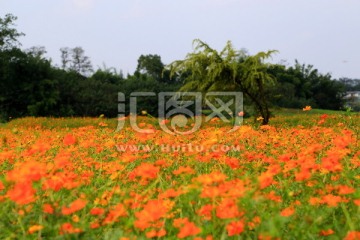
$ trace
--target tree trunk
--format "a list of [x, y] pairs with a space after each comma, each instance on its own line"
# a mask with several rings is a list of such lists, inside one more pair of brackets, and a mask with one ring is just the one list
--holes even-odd
[[[269, 108], [264, 95], [262, 86], [263, 85], [258, 83], [259, 93], [256, 97], [254, 94], [253, 94], [246, 88], [241, 84], [241, 81], [236, 81], [236, 82], [240, 87], [243, 92], [250, 98], [255, 105], [255, 107], [260, 114], [263, 119], [262, 120], [262, 125], [267, 125], [269, 122], [270, 117], [270, 113]], [[260, 95], [260, 99], [259, 97]]]

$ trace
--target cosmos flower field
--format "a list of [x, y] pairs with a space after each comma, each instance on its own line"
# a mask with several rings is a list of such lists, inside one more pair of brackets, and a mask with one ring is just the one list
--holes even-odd
[[360, 239], [360, 116], [355, 114], [303, 114], [275, 117], [269, 126], [262, 126], [250, 120], [233, 132], [228, 133], [230, 127], [215, 120], [204, 125], [201, 129], [190, 135], [172, 135], [162, 132], [154, 118], [141, 117], [139, 126], [152, 130], [139, 134], [127, 125], [120, 131], [116, 131], [116, 119], [90, 118], [57, 119], [41, 118], [27, 118], [14, 120], [0, 127], [0, 239], [213, 239]]

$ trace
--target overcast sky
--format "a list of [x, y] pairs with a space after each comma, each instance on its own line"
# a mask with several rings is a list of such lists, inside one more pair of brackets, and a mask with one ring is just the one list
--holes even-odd
[[81, 46], [85, 51], [86, 55], [90, 57], [95, 68], [102, 67], [104, 62], [107, 67], [113, 67], [126, 73], [132, 74], [136, 67], [138, 57], [142, 54], [157, 54], [161, 56], [163, 63], [167, 64], [175, 60], [182, 59], [193, 50], [192, 41], [198, 37], [216, 49], [221, 50], [229, 39], [237, 49], [245, 48], [251, 54], [276, 48], [279, 52], [273, 59], [274, 64], [284, 59], [291, 66], [297, 58], [300, 63], [312, 64], [322, 73], [331, 73], [334, 78], [345, 77], [360, 78], [360, 0], [125, 0], [35, 0], [31, 1], [19, 0], [0, 0], [0, 16], [10, 13], [18, 17], [17, 29], [27, 35], [20, 39], [25, 49], [34, 46], [44, 46], [55, 64], [60, 62], [60, 48]]

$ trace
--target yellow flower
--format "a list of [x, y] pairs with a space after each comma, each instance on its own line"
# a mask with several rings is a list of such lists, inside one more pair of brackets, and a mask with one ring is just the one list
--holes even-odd
[[39, 225], [34, 225], [30, 227], [29, 228], [28, 230], [29, 234], [31, 234], [40, 230], [43, 229], [43, 226]]
[[303, 111], [310, 111], [312, 109], [311, 106], [305, 106], [307, 107], [303, 108]]
[[147, 115], [147, 111], [146, 110], [142, 110], [144, 111], [141, 111], [142, 116], [143, 115]]
[[260, 116], [260, 117], [257, 118], [257, 121], [262, 121], [264, 118]]
[[79, 218], [77, 215], [73, 215], [72, 217], [72, 221], [75, 222], [79, 222], [80, 219]]

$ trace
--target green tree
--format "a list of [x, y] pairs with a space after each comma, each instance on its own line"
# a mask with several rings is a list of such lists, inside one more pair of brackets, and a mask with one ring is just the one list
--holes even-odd
[[270, 117], [270, 104], [268, 94], [269, 87], [275, 84], [277, 80], [266, 70], [272, 65], [264, 61], [270, 57], [277, 51], [260, 52], [253, 56], [249, 55], [243, 50], [238, 51], [234, 49], [229, 40], [223, 50], [219, 52], [211, 48], [203, 41], [197, 39], [194, 40], [195, 52], [188, 54], [185, 60], [175, 61], [168, 66], [172, 75], [184, 73], [189, 75], [185, 81], [185, 85], [179, 90], [184, 91], [192, 90], [203, 91], [228, 90], [240, 90], [250, 99], [258, 113], [263, 117], [262, 124], [268, 124]]
[[162, 63], [161, 58], [160, 56], [155, 54], [155, 55], [150, 54], [148, 55], [141, 55], [138, 60], [138, 64], [136, 70], [134, 74], [135, 75], [139, 77], [141, 75], [145, 75], [148, 77], [150, 77], [159, 82], [173, 84], [176, 82], [176, 78], [171, 78], [170, 75], [170, 70], [166, 69], [164, 64]]
[[344, 78], [344, 77], [337, 80], [343, 85], [345, 89], [345, 91], [360, 91], [360, 79], [356, 79]]
[[24, 67], [24, 71], [27, 71], [27, 73], [23, 71], [20, 77], [24, 77], [24, 87], [28, 92], [28, 103], [27, 110], [29, 115], [36, 116], [44, 116], [53, 115], [57, 112], [56, 105], [58, 103], [59, 99], [58, 81], [56, 79], [54, 69], [51, 65], [51, 61], [42, 56], [46, 51], [44, 47], [34, 47], [27, 55], [27, 61]]
[[85, 55], [85, 51], [80, 47], [70, 48], [66, 47], [60, 49], [61, 55], [61, 65], [62, 69], [70, 71], [74, 71], [85, 76], [86, 76], [93, 72], [93, 65], [92, 67], [91, 61], [89, 57]]
[[121, 84], [124, 79], [123, 74], [121, 71], [118, 73], [115, 68], [106, 68], [106, 66], [104, 66], [104, 69], [99, 69], [90, 77], [102, 82], [106, 82], [114, 84]]
[[45, 47], [43, 46], [34, 46], [26, 50], [25, 51], [25, 52], [31, 55], [36, 58], [40, 58], [38, 59], [44, 58], [44, 54], [48, 53], [47, 52]]
[[8, 50], [10, 49], [19, 47], [21, 45], [19, 41], [18, 40], [19, 37], [24, 36], [24, 34], [19, 32], [18, 32], [16, 28], [14, 28], [15, 24], [14, 23], [17, 19], [17, 17], [16, 17], [11, 14], [6, 14], [4, 18], [0, 18], [0, 51]]
[[269, 69], [269, 73], [276, 77], [277, 83], [271, 88], [272, 103], [277, 106], [281, 107], [290, 108], [302, 108], [308, 105], [315, 107], [315, 103], [312, 97], [311, 86], [310, 82], [306, 76], [303, 71], [304, 67], [298, 64], [293, 67], [287, 67], [283, 65], [274, 65]]
[[55, 111], [55, 107], [59, 98], [58, 85], [50, 61], [38, 56], [33, 56], [33, 55], [14, 48], [10, 50], [0, 52], [0, 88], [7, 90], [0, 93], [1, 112], [6, 116], [19, 117], [28, 115], [39, 116], [52, 115]]
[[271, 91], [272, 99], [273, 103], [281, 107], [296, 108], [301, 108], [307, 105], [311, 105], [314, 108], [320, 108], [325, 109], [338, 110], [342, 108], [344, 104], [343, 97], [345, 91], [345, 87], [343, 83], [332, 79], [330, 74], [321, 74], [313, 65], [300, 64], [296, 60], [294, 66], [286, 67], [282, 65], [273, 65], [268, 71], [277, 78], [277, 83]]
[[59, 84], [58, 86], [60, 97], [60, 99], [57, 105], [58, 112], [57, 112], [56, 116], [65, 116], [63, 117], [82, 115], [78, 112], [79, 106], [79, 99], [78, 95], [80, 92], [79, 82], [88, 79], [77, 72], [71, 71], [66, 71], [63, 69], [54, 69], [55, 77]]
[[160, 80], [162, 76], [162, 72], [164, 68], [164, 64], [162, 63], [161, 58], [159, 55], [154, 55], [150, 54], [148, 55], [141, 55], [138, 60], [137, 68], [136, 69], [136, 73], [145, 74], [150, 76], [156, 80], [160, 81]]

